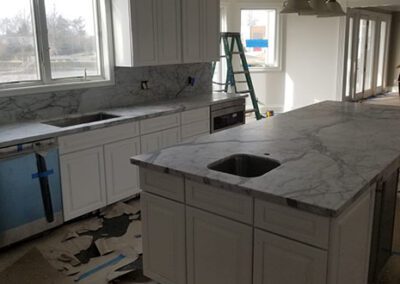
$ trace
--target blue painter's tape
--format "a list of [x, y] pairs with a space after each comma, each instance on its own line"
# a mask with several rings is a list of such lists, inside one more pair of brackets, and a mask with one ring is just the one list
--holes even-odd
[[268, 48], [269, 46], [269, 41], [266, 39], [249, 39], [251, 40], [246, 40], [246, 47], [251, 48]]
[[46, 172], [36, 173], [32, 174], [32, 179], [42, 178], [47, 177], [54, 174], [54, 170], [50, 169], [52, 170], [44, 171]]
[[106, 267], [111, 266], [116, 264], [120, 261], [126, 257], [127, 256], [121, 255], [118, 256], [108, 261], [86, 272], [79, 276], [80, 277], [76, 279], [75, 282], [78, 282], [88, 277]]
[[24, 149], [23, 148], [22, 144], [18, 144], [17, 147], [17, 151], [20, 152]]

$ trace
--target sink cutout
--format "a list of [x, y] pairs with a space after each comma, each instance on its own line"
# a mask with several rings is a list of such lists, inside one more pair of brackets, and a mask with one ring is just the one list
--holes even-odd
[[258, 177], [263, 175], [282, 165], [278, 161], [268, 158], [244, 154], [237, 154], [217, 161], [209, 165], [208, 168], [212, 170], [238, 176], [251, 178], [252, 177]]
[[84, 116], [74, 117], [68, 118], [51, 121], [43, 122], [43, 124], [45, 124], [63, 128], [82, 124], [90, 123], [94, 122], [107, 120], [115, 118], [118, 118], [119, 116], [109, 114], [105, 113], [96, 113], [98, 114], [82, 115]]

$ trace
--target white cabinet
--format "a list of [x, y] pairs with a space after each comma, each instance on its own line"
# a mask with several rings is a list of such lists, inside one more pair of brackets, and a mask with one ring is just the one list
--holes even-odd
[[67, 221], [128, 197], [133, 195], [139, 192], [139, 180], [138, 169], [130, 164], [129, 158], [140, 153], [140, 138], [132, 138], [139, 135], [139, 122], [134, 122], [66, 136], [59, 138], [61, 177], [62, 185], [64, 216], [65, 220]]
[[132, 60], [133, 66], [144, 66], [157, 64], [157, 25], [155, 11], [156, 11], [155, 0], [131, 0], [131, 9], [132, 31], [129, 39], [132, 40], [133, 51], [132, 52], [133, 59]]
[[107, 202], [112, 203], [134, 195], [140, 192], [139, 185], [139, 174], [138, 167], [131, 165], [130, 161], [130, 157], [140, 154], [140, 138], [133, 138], [109, 144], [104, 147], [106, 173], [107, 193]]
[[187, 235], [187, 256], [188, 284], [251, 284], [252, 280], [252, 227], [217, 216], [191, 207], [186, 207], [187, 219], [186, 227]]
[[193, 110], [189, 110], [181, 113], [181, 137], [183, 141], [189, 141], [194, 138], [195, 138], [204, 134], [210, 134], [210, 110], [209, 106], [204, 108], [201, 108]]
[[112, 0], [114, 34], [115, 56], [116, 65], [125, 67], [157, 65], [164, 64], [172, 64], [181, 62], [181, 13], [180, 0]]
[[326, 283], [327, 271], [327, 253], [326, 251], [311, 247], [298, 242], [294, 241], [256, 229], [255, 232], [254, 255], [254, 284], [317, 284]]
[[141, 136], [141, 140], [142, 152], [145, 153], [153, 152], [161, 149], [165, 147], [171, 146], [179, 143], [180, 141], [180, 132], [179, 128], [173, 128], [169, 129]]
[[157, 29], [158, 43], [158, 64], [173, 64], [180, 63], [182, 55], [181, 54], [181, 9], [180, 0], [156, 0]]
[[220, 30], [220, 0], [187, 0], [182, 2], [182, 18], [183, 40], [183, 59], [184, 63], [203, 62], [209, 62], [219, 60], [220, 52], [219, 36]]
[[186, 284], [185, 249], [185, 210], [184, 205], [167, 199], [158, 197], [144, 192], [141, 195], [141, 199], [143, 227], [143, 252], [144, 264], [143, 269], [145, 274], [156, 281], [165, 284]]
[[96, 147], [91, 149], [69, 154], [63, 155], [60, 157], [60, 161], [64, 215], [65, 220], [69, 220], [105, 206], [106, 204], [106, 193], [104, 168], [103, 147]]

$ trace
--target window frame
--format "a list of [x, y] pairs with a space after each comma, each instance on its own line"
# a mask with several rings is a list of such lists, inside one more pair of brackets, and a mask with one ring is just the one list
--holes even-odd
[[30, 0], [32, 8], [36, 46], [38, 72], [40, 75], [40, 80], [4, 83], [0, 83], [0, 97], [9, 97], [11, 96], [62, 91], [115, 85], [114, 70], [114, 60], [112, 36], [111, 11], [111, 4], [110, 0], [95, 0], [96, 9], [95, 10], [97, 25], [96, 25], [99, 64], [100, 70], [100, 75], [94, 76], [52, 79], [51, 74], [51, 67], [48, 38], [47, 33], [47, 25], [45, 9], [45, 0]]
[[283, 34], [282, 21], [282, 17], [280, 13], [281, 7], [282, 9], [281, 3], [247, 3], [241, 2], [237, 4], [237, 10], [239, 21], [239, 30], [241, 30], [242, 17], [241, 19], [242, 10], [276, 10], [276, 23], [275, 21], [276, 28], [275, 28], [276, 56], [277, 66], [269, 67], [249, 67], [251, 73], [259, 73], [276, 72], [280, 72], [283, 70], [282, 63], [282, 42]]

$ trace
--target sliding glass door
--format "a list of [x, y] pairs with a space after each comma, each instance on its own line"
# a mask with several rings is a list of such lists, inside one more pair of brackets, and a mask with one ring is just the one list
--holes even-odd
[[384, 92], [386, 74], [387, 48], [389, 40], [388, 28], [390, 23], [391, 15], [382, 14], [363, 10], [352, 9], [348, 11], [346, 39], [344, 81], [344, 88], [343, 99], [354, 101], [365, 99], [371, 96]]

